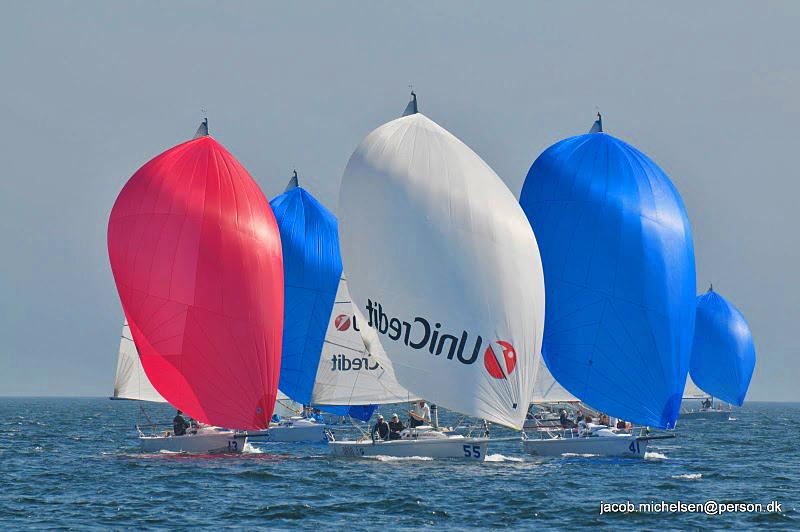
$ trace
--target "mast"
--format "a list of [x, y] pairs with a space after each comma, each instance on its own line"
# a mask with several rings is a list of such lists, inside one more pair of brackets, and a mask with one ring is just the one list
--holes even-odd
[[412, 88], [411, 93], [412, 98], [407, 105], [402, 115], [403, 117], [415, 114], [419, 112], [418, 110], [417, 97], [415, 93]]

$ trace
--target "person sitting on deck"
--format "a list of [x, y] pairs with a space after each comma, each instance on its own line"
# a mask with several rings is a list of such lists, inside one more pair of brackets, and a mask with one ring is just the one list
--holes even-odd
[[411, 417], [409, 427], [414, 428], [423, 425], [431, 425], [430, 407], [426, 404], [424, 400], [421, 400], [413, 406], [413, 410], [409, 412]]
[[276, 423], [280, 423], [281, 419], [281, 417], [279, 414], [275, 413], [273, 413], [271, 420], [271, 422]]
[[[385, 421], [383, 416], [379, 415], [375, 424], [372, 429], [371, 434], [373, 441], [377, 439], [384, 440], [388, 440], [390, 430], [389, 426]], [[376, 439], [376, 432], [378, 437]]]
[[181, 411], [178, 409], [176, 415], [173, 420], [173, 434], [176, 436], [182, 436], [186, 434], [186, 429], [190, 426], [183, 417]]
[[609, 416], [608, 415], [603, 413], [604, 414], [600, 414], [598, 423], [601, 425], [609, 426], [610, 424]]
[[401, 439], [401, 431], [405, 429], [404, 424], [399, 419], [399, 417], [397, 413], [393, 414], [389, 423], [389, 440], [396, 440]]
[[705, 399], [702, 403], [702, 408], [705, 409], [710, 409], [712, 405], [710, 398], [705, 398]]
[[323, 416], [320, 410], [318, 409], [313, 409], [313, 412], [311, 417], [315, 422], [319, 423], [324, 424], [325, 421]]
[[559, 422], [561, 427], [565, 429], [574, 428], [577, 424], [568, 418], [567, 412], [564, 408], [560, 411]]
[[627, 428], [626, 426], [626, 422], [624, 420], [620, 419], [618, 419], [616, 424], [616, 428], [618, 429], [622, 429], [623, 430]]
[[586, 415], [578, 424], [579, 430], [579, 436], [584, 437], [589, 436], [592, 431], [591, 426], [592, 422], [592, 418], [590, 415]]

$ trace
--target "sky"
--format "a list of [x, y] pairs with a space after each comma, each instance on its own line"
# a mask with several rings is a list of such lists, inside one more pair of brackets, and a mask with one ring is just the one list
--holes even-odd
[[369, 131], [399, 115], [407, 103], [410, 83], [419, 96], [420, 110], [463, 140], [497, 172], [517, 197], [530, 164], [551, 143], [588, 130], [599, 108], [606, 131], [637, 146], [667, 171], [685, 201], [695, 238], [698, 291], [711, 284], [743, 312], [753, 331], [758, 358], [748, 400], [800, 401], [800, 345], [790, 334], [800, 325], [800, 240], [797, 220], [800, 107], [800, 3], [794, 2], [350, 2], [27, 2], [0, 0], [0, 313], [0, 395], [106, 396], [111, 393], [123, 315], [107, 257], [106, 232], [109, 212], [125, 181], [147, 160], [190, 137], [206, 110], [212, 134], [246, 166], [269, 199], [282, 192], [295, 166], [305, 187], [335, 212], [341, 175], [354, 148]]

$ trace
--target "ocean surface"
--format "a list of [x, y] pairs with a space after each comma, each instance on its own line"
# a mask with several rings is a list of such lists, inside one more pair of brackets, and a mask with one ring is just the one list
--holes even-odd
[[[112, 529], [135, 528], [337, 528], [381, 530], [399, 528], [501, 528], [528, 529], [589, 527], [670, 529], [763, 528], [800, 529], [800, 404], [749, 403], [734, 412], [734, 419], [726, 422], [688, 421], [679, 424], [676, 439], [653, 442], [645, 460], [570, 456], [546, 459], [525, 455], [519, 442], [505, 442], [492, 445], [487, 463], [412, 459], [332, 459], [325, 444], [254, 444], [246, 455], [201, 456], [141, 453], [133, 426], [141, 417], [138, 403], [103, 399], [0, 398], [0, 528], [27, 528]], [[782, 512], [706, 514], [700, 513], [600, 513], [601, 502], [704, 502], [708, 500], [767, 504], [775, 499], [782, 504]], [[148, 416], [168, 423], [175, 411], [165, 405], [146, 405]], [[495, 430], [493, 436], [511, 435], [510, 431]], [[380, 408], [385, 415], [395, 410], [391, 407]]]

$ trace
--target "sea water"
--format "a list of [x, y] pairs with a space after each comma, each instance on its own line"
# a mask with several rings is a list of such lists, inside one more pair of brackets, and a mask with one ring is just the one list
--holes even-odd
[[[96, 528], [100, 529], [198, 527], [395, 529], [400, 528], [511, 528], [624, 527], [671, 529], [732, 527], [742, 530], [757, 527], [800, 529], [800, 442], [800, 405], [753, 403], [734, 411], [734, 420], [720, 422], [696, 420], [679, 423], [675, 440], [653, 441], [644, 460], [573, 455], [556, 458], [539, 458], [525, 454], [519, 442], [499, 442], [491, 446], [486, 462], [391, 458], [331, 459], [325, 443], [296, 444], [254, 443], [245, 455], [191, 456], [170, 453], [144, 454], [139, 449], [134, 424], [145, 420], [138, 403], [103, 399], [0, 398], [0, 528]], [[774, 500], [781, 502], [781, 512], [706, 514], [700, 513], [600, 513], [600, 503], [678, 502], [699, 503], [707, 500], [767, 504]], [[145, 405], [149, 418], [168, 425], [175, 412], [166, 405]], [[402, 406], [380, 407], [383, 414], [402, 413]], [[345, 426], [337, 430], [341, 437], [356, 430]], [[497, 428], [492, 435], [507, 436], [513, 432]], [[453, 424], [457, 418], [445, 415], [444, 420]]]

